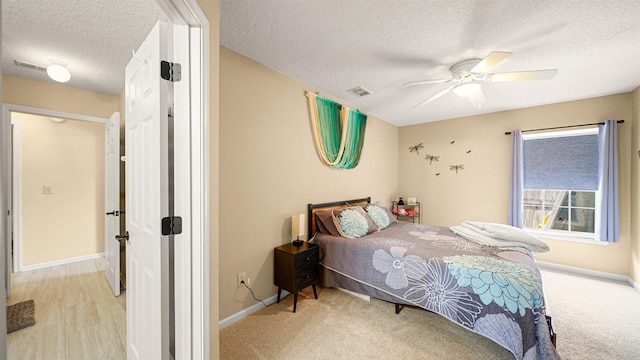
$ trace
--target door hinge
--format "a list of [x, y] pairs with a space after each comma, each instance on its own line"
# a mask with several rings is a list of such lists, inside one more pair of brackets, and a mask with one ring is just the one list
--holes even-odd
[[173, 235], [182, 233], [182, 218], [178, 216], [171, 217], [166, 217], [162, 219], [162, 235]]
[[178, 63], [174, 63], [162, 60], [161, 63], [161, 78], [173, 82], [177, 82], [181, 80], [181, 65]]

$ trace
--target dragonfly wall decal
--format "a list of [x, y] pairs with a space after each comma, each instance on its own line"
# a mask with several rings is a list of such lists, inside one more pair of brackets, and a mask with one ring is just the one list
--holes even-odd
[[427, 154], [426, 153], [425, 160], [429, 160], [429, 164], [430, 164], [435, 161], [436, 162], [438, 162], [440, 156], [434, 156]]
[[414, 146], [410, 146], [409, 149], [410, 153], [412, 152], [416, 152], [418, 156], [419, 154], [419, 150], [423, 149], [424, 147], [423, 143], [422, 142]]
[[458, 171], [458, 170], [462, 170], [464, 169], [464, 165], [462, 164], [458, 165], [450, 165], [450, 170], [455, 170], [457, 175]]

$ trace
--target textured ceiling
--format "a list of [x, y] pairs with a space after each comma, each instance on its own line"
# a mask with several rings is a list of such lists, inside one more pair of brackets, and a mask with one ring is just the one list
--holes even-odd
[[[264, 65], [308, 84], [309, 88], [327, 96], [343, 100], [349, 105], [399, 126], [632, 91], [640, 84], [640, 3], [636, 0], [505, 0], [501, 1], [441, 0], [404, 1], [396, 0], [221, 0], [221, 44]], [[448, 86], [444, 84], [402, 87], [405, 82], [431, 78], [448, 78], [450, 66], [464, 59], [484, 57], [493, 51], [508, 51], [514, 54], [495, 68], [495, 72], [541, 69], [559, 69], [553, 80], [482, 84], [487, 101], [480, 109], [473, 107], [468, 100], [451, 93], [413, 110], [413, 106]], [[373, 93], [361, 98], [345, 91], [360, 84]]]
[[[401, 1], [397, 0], [221, 0], [221, 44], [271, 68], [308, 84], [309, 88], [338, 99], [365, 112], [400, 126], [458, 117], [631, 91], [640, 84], [640, 6], [637, 0], [563, 0], [505, 0], [501, 1], [439, 0]], [[51, 58], [67, 61], [72, 76], [69, 86], [115, 95], [123, 89], [124, 68], [131, 56], [161, 14], [154, 0], [4, 0], [2, 8], [3, 24], [2, 73], [43, 81], [52, 81], [42, 72], [19, 68], [13, 64], [13, 59], [45, 67]], [[415, 109], [410, 108], [449, 85], [443, 84], [403, 87], [404, 82], [450, 76], [449, 67], [460, 60], [484, 57], [492, 51], [508, 51], [514, 54], [494, 69], [498, 72], [554, 68], [560, 70], [554, 80], [482, 84], [487, 101], [480, 109], [473, 107], [470, 102], [451, 93]], [[345, 91], [360, 84], [373, 93], [361, 98]]]
[[45, 72], [21, 68], [14, 64], [14, 59], [42, 67], [50, 64], [49, 59], [58, 59], [67, 63], [72, 76], [70, 81], [64, 85], [117, 96], [124, 87], [124, 69], [132, 55], [132, 50], [137, 49], [159, 18], [165, 18], [154, 0], [4, 0], [2, 6], [2, 52], [2, 73], [47, 82], [54, 82], [47, 77]]

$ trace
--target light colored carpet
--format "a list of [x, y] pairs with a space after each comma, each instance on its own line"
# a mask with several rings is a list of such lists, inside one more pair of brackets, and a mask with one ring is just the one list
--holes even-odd
[[587, 360], [616, 359], [624, 360], [640, 359], [640, 293], [626, 283], [572, 275], [566, 273], [542, 269], [543, 281], [547, 298], [551, 307], [554, 329], [558, 332], [557, 350], [564, 360], [574, 359]]
[[[335, 289], [319, 289], [319, 300], [314, 300], [310, 287], [304, 293], [307, 297], [299, 296], [296, 315], [292, 313], [292, 296], [257, 312], [220, 331], [220, 359], [394, 359], [514, 359], [510, 353], [490, 340], [469, 331], [438, 315], [416, 308], [405, 307], [399, 315], [394, 314], [394, 304], [373, 299], [370, 303]], [[558, 334], [558, 351], [563, 359], [640, 359], [640, 294], [626, 284], [574, 276], [544, 269], [545, 290], [553, 306], [554, 326]]]

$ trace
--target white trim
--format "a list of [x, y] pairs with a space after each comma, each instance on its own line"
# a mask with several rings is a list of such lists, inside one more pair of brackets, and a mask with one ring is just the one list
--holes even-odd
[[[183, 223], [191, 224], [191, 165], [190, 154], [191, 138], [189, 122], [190, 118], [190, 71], [189, 28], [184, 25], [173, 24], [171, 32], [173, 36], [173, 47], [170, 51], [170, 61], [181, 64], [182, 80], [172, 84], [173, 90], [174, 127], [173, 138], [174, 164], [174, 213], [182, 218]], [[191, 257], [191, 245], [193, 241], [191, 233], [191, 226], [183, 227], [182, 233], [175, 236], [174, 245], [175, 337], [175, 359], [192, 359], [192, 337], [191, 296], [192, 292]]]
[[8, 108], [12, 112], [17, 112], [36, 115], [51, 117], [62, 118], [73, 120], [87, 121], [92, 122], [101, 123], [105, 124], [108, 118], [103, 118], [86, 115], [82, 115], [51, 110], [32, 107], [19, 105], [11, 104], [4, 103], [4, 106]]
[[[0, 137], [0, 163], [2, 167], [0, 171], [1, 182], [5, 185], [0, 187], [4, 194], [0, 194], [0, 199], [4, 199], [0, 205], [2, 217], [0, 220], [0, 228], [4, 227], [5, 232], [2, 235], [2, 248], [4, 248], [4, 253], [0, 252], [3, 261], [2, 268], [5, 287], [5, 296], [9, 298], [12, 294], [12, 281], [11, 274], [13, 267], [12, 249], [13, 217], [12, 211], [13, 193], [13, 171], [11, 166], [13, 149], [12, 148], [12, 125], [10, 119], [10, 112], [6, 107], [2, 107], [2, 116], [0, 126], [2, 133]], [[3, 216], [6, 212], [7, 216]]]
[[561, 130], [546, 132], [541, 132], [525, 134], [522, 135], [523, 140], [528, 140], [549, 138], [553, 138], [575, 136], [594, 135], [599, 133], [599, 128], [597, 124], [592, 127], [580, 129], [566, 130]]
[[[220, 320], [218, 326], [220, 330], [231, 325], [236, 322], [266, 307], [261, 303], [257, 303], [236, 313], [222, 320]], [[350, 295], [366, 301], [370, 301], [370, 296], [358, 293], [341, 288], [335, 288]], [[268, 306], [277, 302], [277, 295], [274, 295], [262, 301]], [[282, 290], [281, 299], [282, 299], [291, 294], [285, 290]]]
[[21, 174], [22, 170], [21, 163], [21, 122], [11, 122], [12, 128], [12, 185], [13, 211], [12, 215], [13, 229], [13, 272], [18, 272], [22, 271], [22, 189]]
[[[204, 359], [217, 358], [219, 354], [211, 354], [211, 307], [210, 290], [211, 280], [210, 257], [210, 200], [209, 133], [209, 22], [199, 6], [195, 0], [183, 0], [183, 4], [188, 7], [192, 16], [190, 32], [191, 108], [191, 177], [192, 245], [191, 249], [192, 269], [192, 329], [193, 359]], [[198, 23], [200, 27], [194, 26], [192, 22]]]
[[545, 268], [553, 270], [557, 270], [571, 273], [576, 274], [590, 276], [599, 278], [609, 280], [624, 282], [628, 284], [640, 293], [640, 286], [627, 276], [605, 272], [564, 265], [540, 261], [536, 261], [540, 268]]
[[[202, 26], [199, 31], [192, 28], [191, 33], [191, 72], [192, 76], [191, 91], [191, 114], [192, 118], [191, 129], [191, 146], [192, 162], [191, 166], [192, 216], [192, 269], [193, 299], [192, 307], [193, 351], [194, 359], [211, 359], [211, 343], [211, 301], [210, 297], [211, 289], [210, 248], [210, 195], [209, 138], [209, 25], [203, 14], [195, 16], [201, 21]], [[197, 65], [194, 59], [200, 59]]]
[[606, 246], [610, 243], [597, 240], [592, 236], [596, 236], [593, 233], [591, 237], [587, 236], [581, 236], [576, 232], [567, 232], [555, 231], [543, 230], [531, 228], [523, 228], [528, 232], [538, 237], [545, 239], [564, 241], [574, 242], [592, 245], [602, 246]]
[[189, 25], [190, 91], [191, 120], [189, 124], [191, 128], [190, 165], [191, 194], [189, 199], [191, 214], [191, 223], [182, 226], [190, 226], [191, 236], [191, 309], [191, 359], [210, 359], [210, 329], [211, 325], [210, 316], [210, 230], [209, 226], [210, 218], [209, 208], [210, 204], [209, 140], [208, 118], [209, 104], [209, 21], [195, 0], [155, 0], [174, 24]]
[[[221, 330], [246, 317], [266, 307], [261, 303], [259, 302], [234, 314], [224, 319], [219, 321], [218, 327], [220, 331]], [[277, 302], [277, 295], [274, 295], [262, 301], [268, 306]], [[281, 300], [285, 297], [290, 294], [290, 293], [285, 290], [282, 290]]]
[[32, 265], [22, 266], [22, 272], [36, 270], [46, 268], [78, 262], [83, 261], [102, 258], [104, 257], [104, 252], [99, 253], [70, 258], [52, 261]]

